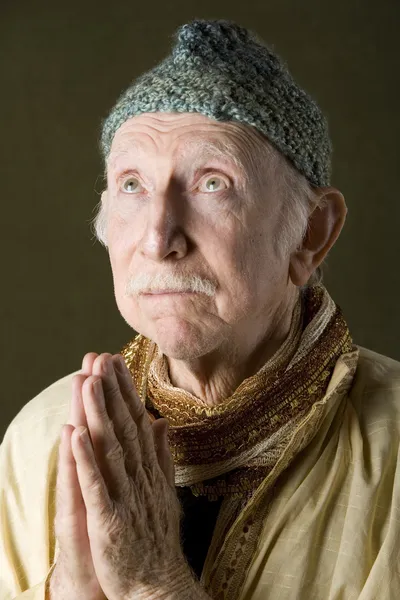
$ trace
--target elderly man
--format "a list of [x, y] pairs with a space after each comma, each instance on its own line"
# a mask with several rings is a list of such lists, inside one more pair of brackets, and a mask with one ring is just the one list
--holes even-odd
[[400, 598], [400, 507], [399, 452], [400, 364], [353, 344], [344, 317], [321, 283], [320, 265], [340, 234], [347, 210], [341, 193], [329, 185], [330, 144], [325, 121], [317, 105], [296, 84], [279, 58], [247, 31], [229, 22], [197, 20], [180, 28], [172, 55], [137, 80], [121, 97], [102, 127], [102, 144], [107, 182], [95, 224], [98, 237], [108, 248], [118, 308], [129, 325], [139, 333], [118, 355], [88, 353], [79, 372], [58, 381], [25, 406], [7, 430], [2, 450], [1, 545], [1, 599], [100, 600], [223, 600], [368, 600]]

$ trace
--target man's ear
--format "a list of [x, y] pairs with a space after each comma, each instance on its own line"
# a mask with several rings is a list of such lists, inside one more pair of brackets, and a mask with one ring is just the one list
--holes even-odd
[[297, 286], [302, 286], [306, 284], [312, 274], [323, 261], [325, 257], [339, 236], [345, 221], [347, 209], [343, 195], [337, 189], [330, 187], [317, 188], [317, 205], [309, 216], [307, 231], [303, 239], [301, 247], [291, 255], [289, 270], [289, 275], [293, 284]]

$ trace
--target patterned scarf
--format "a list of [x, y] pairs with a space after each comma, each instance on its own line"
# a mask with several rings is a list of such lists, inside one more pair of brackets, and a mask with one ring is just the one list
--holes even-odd
[[175, 464], [176, 486], [189, 486], [195, 495], [205, 495], [211, 500], [221, 496], [240, 499], [240, 505], [248, 501], [279, 459], [295, 429], [314, 404], [324, 396], [335, 365], [340, 356], [351, 351], [353, 347], [348, 328], [341, 312], [321, 284], [301, 291], [298, 302], [294, 310], [289, 335], [277, 353], [254, 375], [243, 381], [232, 395], [219, 405], [210, 408], [188, 392], [174, 387], [170, 382], [167, 361], [152, 341], [140, 335], [123, 348], [122, 353], [131, 372], [137, 389], [149, 413], [155, 417], [164, 416], [169, 422], [169, 441]]

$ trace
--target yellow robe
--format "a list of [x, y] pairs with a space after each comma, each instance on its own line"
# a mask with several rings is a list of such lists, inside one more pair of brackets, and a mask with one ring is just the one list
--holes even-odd
[[[343, 391], [343, 383], [350, 372], [348, 365], [342, 358], [337, 362], [325, 398], [323, 419], [313, 440], [278, 478], [264, 502], [266, 508], [264, 525], [240, 592], [240, 600], [400, 600], [400, 363], [361, 348], [357, 371], [349, 392]], [[0, 600], [45, 600], [45, 582], [58, 555], [53, 530], [58, 442], [60, 430], [67, 418], [72, 374], [53, 384], [25, 406], [8, 428], [0, 452]], [[239, 518], [234, 527], [239, 533], [241, 523]], [[212, 569], [209, 558], [204, 571]], [[213, 556], [213, 543], [208, 556]]]

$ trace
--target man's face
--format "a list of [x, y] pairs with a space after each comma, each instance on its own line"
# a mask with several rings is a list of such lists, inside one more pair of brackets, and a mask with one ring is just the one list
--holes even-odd
[[[173, 358], [190, 360], [226, 346], [239, 344], [249, 336], [264, 336], [272, 317], [283, 301], [288, 284], [288, 258], [278, 258], [275, 241], [279, 217], [280, 203], [273, 174], [266, 161], [260, 172], [257, 161], [265, 152], [261, 138], [254, 130], [237, 124], [215, 122], [200, 114], [153, 113], [131, 118], [118, 129], [113, 141], [107, 168], [108, 191], [105, 201], [107, 218], [106, 235], [114, 281], [116, 301], [122, 315], [133, 329], [154, 340], [165, 354]], [[192, 283], [194, 278], [203, 283], [206, 294]]]

